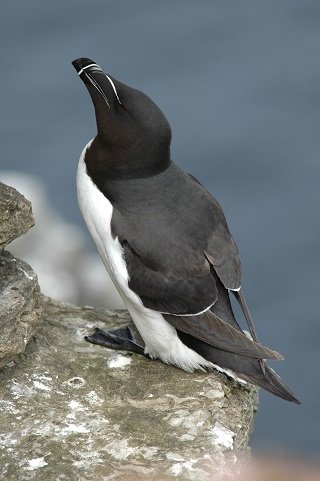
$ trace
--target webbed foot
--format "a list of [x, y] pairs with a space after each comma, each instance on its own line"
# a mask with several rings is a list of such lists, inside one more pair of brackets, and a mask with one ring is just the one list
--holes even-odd
[[117, 350], [123, 350], [132, 352], [148, 357], [150, 357], [144, 353], [144, 346], [138, 343], [132, 330], [128, 327], [123, 327], [109, 331], [105, 331], [99, 328], [95, 328], [93, 335], [85, 336], [85, 340], [91, 343], [100, 345], [109, 348]]

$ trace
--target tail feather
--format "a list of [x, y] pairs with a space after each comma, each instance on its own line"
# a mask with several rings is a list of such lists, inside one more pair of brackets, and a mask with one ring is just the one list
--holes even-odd
[[212, 346], [181, 331], [177, 331], [179, 336], [183, 343], [206, 359], [214, 364], [219, 366], [224, 369], [227, 369], [235, 373], [238, 377], [258, 386], [283, 399], [299, 404], [302, 404], [294, 395], [274, 370], [265, 364], [263, 370], [260, 361], [261, 360], [226, 351]]
[[274, 394], [283, 399], [297, 404], [302, 404], [294, 395], [287, 385], [283, 381], [280, 377], [273, 369], [266, 365], [265, 366], [265, 371], [258, 374], [250, 374], [236, 373], [239, 377], [244, 379], [263, 388], [273, 394]]
[[[283, 399], [297, 404], [301, 404], [275, 371], [265, 364], [264, 359], [256, 359], [248, 356], [226, 351], [213, 346], [185, 332], [182, 332], [177, 329], [178, 334], [183, 343], [195, 351], [207, 360], [220, 367], [234, 372], [238, 377], [256, 385]], [[218, 301], [212, 306], [211, 310], [214, 315], [223, 320], [235, 329], [243, 332], [236, 320], [231, 306], [228, 291], [223, 286], [214, 270], [211, 271], [215, 279], [218, 291]], [[233, 292], [241, 306], [253, 339], [258, 340], [251, 316], [242, 292]]]

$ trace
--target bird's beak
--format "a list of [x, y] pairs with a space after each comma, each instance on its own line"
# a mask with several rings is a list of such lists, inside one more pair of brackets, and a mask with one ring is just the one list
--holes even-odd
[[91, 59], [87, 58], [78, 58], [73, 61], [72, 64], [76, 70], [79, 76], [88, 89], [96, 108], [97, 99], [96, 94], [98, 92], [102, 98], [110, 109], [114, 106], [114, 102], [116, 101], [121, 104], [116, 88], [113, 81], [103, 70], [98, 64]]

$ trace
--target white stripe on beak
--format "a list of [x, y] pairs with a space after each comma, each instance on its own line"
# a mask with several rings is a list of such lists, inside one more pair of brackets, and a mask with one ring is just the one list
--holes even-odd
[[87, 69], [93, 66], [95, 66], [100, 67], [95, 63], [91, 63], [93, 64], [90, 64], [82, 68], [78, 73], [79, 76]]

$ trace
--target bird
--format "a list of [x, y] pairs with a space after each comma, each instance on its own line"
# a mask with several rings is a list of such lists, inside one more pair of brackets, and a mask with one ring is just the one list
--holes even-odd
[[[282, 354], [260, 344], [246, 301], [241, 284], [241, 265], [238, 248], [231, 234], [223, 211], [219, 203], [194, 176], [181, 169], [170, 157], [171, 128], [167, 119], [160, 109], [146, 94], [119, 81], [107, 73], [91, 58], [78, 58], [71, 63], [90, 94], [95, 112], [97, 134], [84, 148], [80, 156], [77, 172], [77, 193], [79, 208], [107, 271], [120, 295], [142, 339], [138, 341], [130, 326], [107, 331], [98, 328], [86, 340], [110, 348], [128, 350], [175, 366], [189, 372], [197, 370], [210, 371], [215, 369], [244, 382], [252, 383], [288, 401], [301, 404], [276, 372], [266, 364], [266, 360], [283, 360]], [[235, 317], [230, 300], [232, 294], [240, 305], [250, 333], [244, 331]]]

